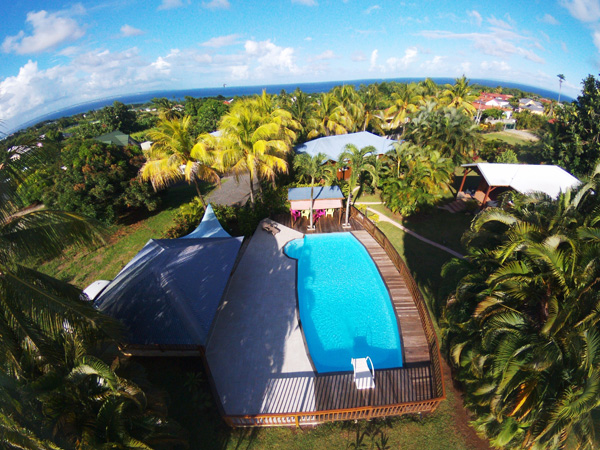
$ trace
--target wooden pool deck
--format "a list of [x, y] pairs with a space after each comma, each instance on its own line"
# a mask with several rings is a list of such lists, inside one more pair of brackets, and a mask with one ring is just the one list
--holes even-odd
[[[433, 411], [445, 397], [437, 340], [422, 297], [405, 266], [385, 236], [357, 210], [352, 210], [351, 229], [341, 228], [342, 217], [321, 217], [316, 224], [316, 233], [350, 231], [363, 244], [375, 262], [389, 291], [398, 322], [401, 336], [404, 366], [400, 368], [375, 370], [375, 389], [359, 391], [355, 388], [352, 372], [319, 374], [312, 371], [272, 371], [263, 383], [252, 383], [252, 372], [246, 373], [247, 387], [236, 387], [252, 391], [260, 400], [260, 407], [240, 414], [222, 408], [222, 414], [226, 422], [232, 426], [287, 426], [312, 425], [329, 421], [361, 419]], [[275, 221], [296, 231], [306, 233], [307, 221], [304, 217], [294, 222], [289, 214], [272, 217]], [[221, 399], [227, 398], [227, 393], [217, 392]], [[216, 388], [224, 384], [215, 379]], [[293, 321], [288, 317], [281, 320]]]

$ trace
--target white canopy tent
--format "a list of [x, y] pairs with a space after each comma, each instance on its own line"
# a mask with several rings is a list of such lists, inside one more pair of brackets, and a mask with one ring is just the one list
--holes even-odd
[[535, 192], [542, 192], [553, 198], [557, 198], [559, 194], [575, 187], [580, 183], [578, 179], [560, 167], [553, 165], [504, 164], [496, 163], [477, 163], [462, 165], [466, 170], [458, 193], [463, 192], [466, 176], [470, 170], [474, 170], [482, 176], [485, 183], [480, 183], [477, 193], [484, 192], [483, 196], [474, 196], [484, 204], [489, 200], [489, 195], [494, 188], [502, 187], [509, 188], [524, 194], [529, 194]]

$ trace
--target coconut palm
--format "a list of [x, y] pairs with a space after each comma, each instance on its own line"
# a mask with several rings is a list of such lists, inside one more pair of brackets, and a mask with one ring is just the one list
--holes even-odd
[[184, 179], [186, 182], [194, 184], [198, 195], [204, 202], [198, 182], [200, 180], [219, 183], [219, 176], [214, 167], [216, 156], [213, 149], [205, 146], [197, 146], [196, 139], [191, 133], [191, 117], [187, 115], [180, 119], [168, 119], [163, 117], [155, 129], [149, 132], [149, 136], [153, 143], [150, 149], [145, 152], [146, 161], [140, 170], [141, 179], [151, 181], [154, 189], [158, 190]]
[[219, 163], [222, 170], [230, 170], [237, 176], [249, 173], [250, 183], [250, 200], [253, 205], [255, 201], [254, 185], [256, 181], [265, 180], [274, 182], [277, 173], [286, 173], [288, 169], [286, 157], [291, 150], [291, 144], [295, 138], [295, 133], [283, 125], [292, 119], [289, 112], [280, 111], [274, 116], [261, 114], [252, 100], [237, 101], [226, 116], [222, 118], [220, 126], [221, 136], [219, 140], [220, 156]]
[[317, 127], [318, 123], [316, 118], [315, 103], [313, 99], [299, 89], [297, 89], [293, 92], [289, 106], [286, 108], [291, 114], [293, 119], [295, 120], [299, 127], [298, 138], [297, 142], [303, 142], [307, 139], [309, 132]]
[[348, 133], [347, 128], [349, 125], [349, 119], [344, 115], [344, 111], [339, 106], [338, 98], [332, 93], [324, 93], [318, 99], [316, 111], [316, 126], [308, 134], [308, 139], [313, 139], [320, 136], [327, 136], [344, 134]]
[[309, 229], [313, 229], [314, 191], [315, 182], [319, 182], [323, 181], [328, 182], [333, 178], [335, 174], [334, 169], [331, 165], [327, 164], [328, 160], [327, 155], [323, 153], [319, 153], [316, 155], [312, 156], [308, 154], [299, 154], [294, 159], [294, 168], [300, 179], [304, 179], [309, 181], [311, 189], [310, 223], [309, 225]]
[[423, 97], [418, 92], [417, 84], [412, 83], [408, 84], [402, 84], [398, 90], [392, 94], [393, 103], [391, 107], [386, 111], [390, 121], [387, 124], [387, 129], [393, 132], [397, 132], [398, 129], [402, 129], [400, 135], [404, 134], [405, 125], [408, 121], [410, 116], [418, 111], [419, 106], [423, 101]]
[[477, 125], [458, 110], [454, 108], [444, 108], [438, 109], [436, 103], [429, 102], [421, 107], [407, 128], [407, 139], [423, 148], [427, 146], [439, 151], [442, 156], [452, 158], [455, 164], [459, 165], [472, 160], [481, 139]]
[[463, 271], [456, 290], [446, 309], [447, 324], [443, 340], [459, 378], [467, 387], [467, 404], [477, 413], [476, 427], [490, 437], [493, 444], [505, 448], [553, 449], [558, 448], [594, 449], [592, 411], [600, 405], [600, 336], [598, 331], [600, 295], [595, 287], [600, 277], [600, 236], [597, 193], [598, 185], [595, 180], [577, 191], [563, 193], [556, 202], [544, 195], [525, 196], [518, 194], [506, 195], [501, 208], [491, 208], [478, 215], [465, 239], [469, 254], [465, 261], [455, 261], [444, 268], [445, 276]]
[[454, 108], [459, 109], [468, 116], [471, 117], [475, 114], [476, 110], [472, 102], [479, 97], [473, 93], [469, 84], [469, 80], [463, 75], [461, 78], [457, 78], [454, 85], [446, 84], [445, 89], [442, 94], [442, 98], [441, 100], [444, 105]]
[[348, 194], [346, 207], [345, 222], [344, 226], [349, 228], [349, 212], [351, 205], [352, 197], [354, 190], [358, 187], [362, 175], [367, 173], [371, 175], [373, 184], [377, 184], [378, 176], [377, 163], [375, 155], [377, 150], [372, 146], [368, 146], [359, 150], [354, 144], [347, 144], [338, 158], [338, 166], [345, 167], [351, 170], [348, 182]]

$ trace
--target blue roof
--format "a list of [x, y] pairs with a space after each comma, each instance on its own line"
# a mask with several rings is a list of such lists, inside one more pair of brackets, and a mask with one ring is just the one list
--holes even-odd
[[[325, 199], [343, 199], [344, 196], [338, 186], [314, 186], [314, 200]], [[299, 188], [292, 188], [288, 189], [288, 200], [292, 201], [301, 200], [311, 200], [311, 187], [301, 187]]]
[[94, 303], [98, 309], [124, 324], [127, 331], [125, 342], [136, 345], [191, 346], [205, 346], [212, 323], [242, 243], [243, 237], [184, 239], [166, 239], [150, 240], [103, 291]]
[[215, 215], [212, 206], [209, 204], [206, 208], [204, 215], [201, 222], [196, 229], [187, 235], [180, 238], [181, 239], [189, 239], [210, 238], [231, 237], [222, 227]]
[[337, 161], [338, 156], [344, 151], [346, 144], [353, 144], [359, 149], [369, 146], [373, 146], [377, 154], [383, 154], [392, 149], [392, 144], [397, 141], [387, 139], [365, 131], [363, 132], [324, 137], [310, 141], [296, 147], [296, 152], [301, 153], [307, 153], [314, 157], [319, 153], [323, 153], [327, 155], [328, 159]]

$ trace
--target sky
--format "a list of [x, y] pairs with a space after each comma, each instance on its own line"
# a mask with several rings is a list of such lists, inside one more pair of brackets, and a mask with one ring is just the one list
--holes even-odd
[[396, 0], [106, 0], [73, 2], [26, 0], [4, 0], [2, 4], [2, 25], [0, 33], [0, 126], [6, 131], [38, 116], [84, 102], [118, 95], [165, 89], [186, 89], [223, 86], [239, 86], [408, 77], [469, 77], [513, 82], [559, 91], [558, 74], [566, 75], [561, 92], [572, 97], [579, 95], [582, 80], [590, 74], [597, 76], [600, 70], [600, 0], [447, 1], [443, 0], [400, 1]]

